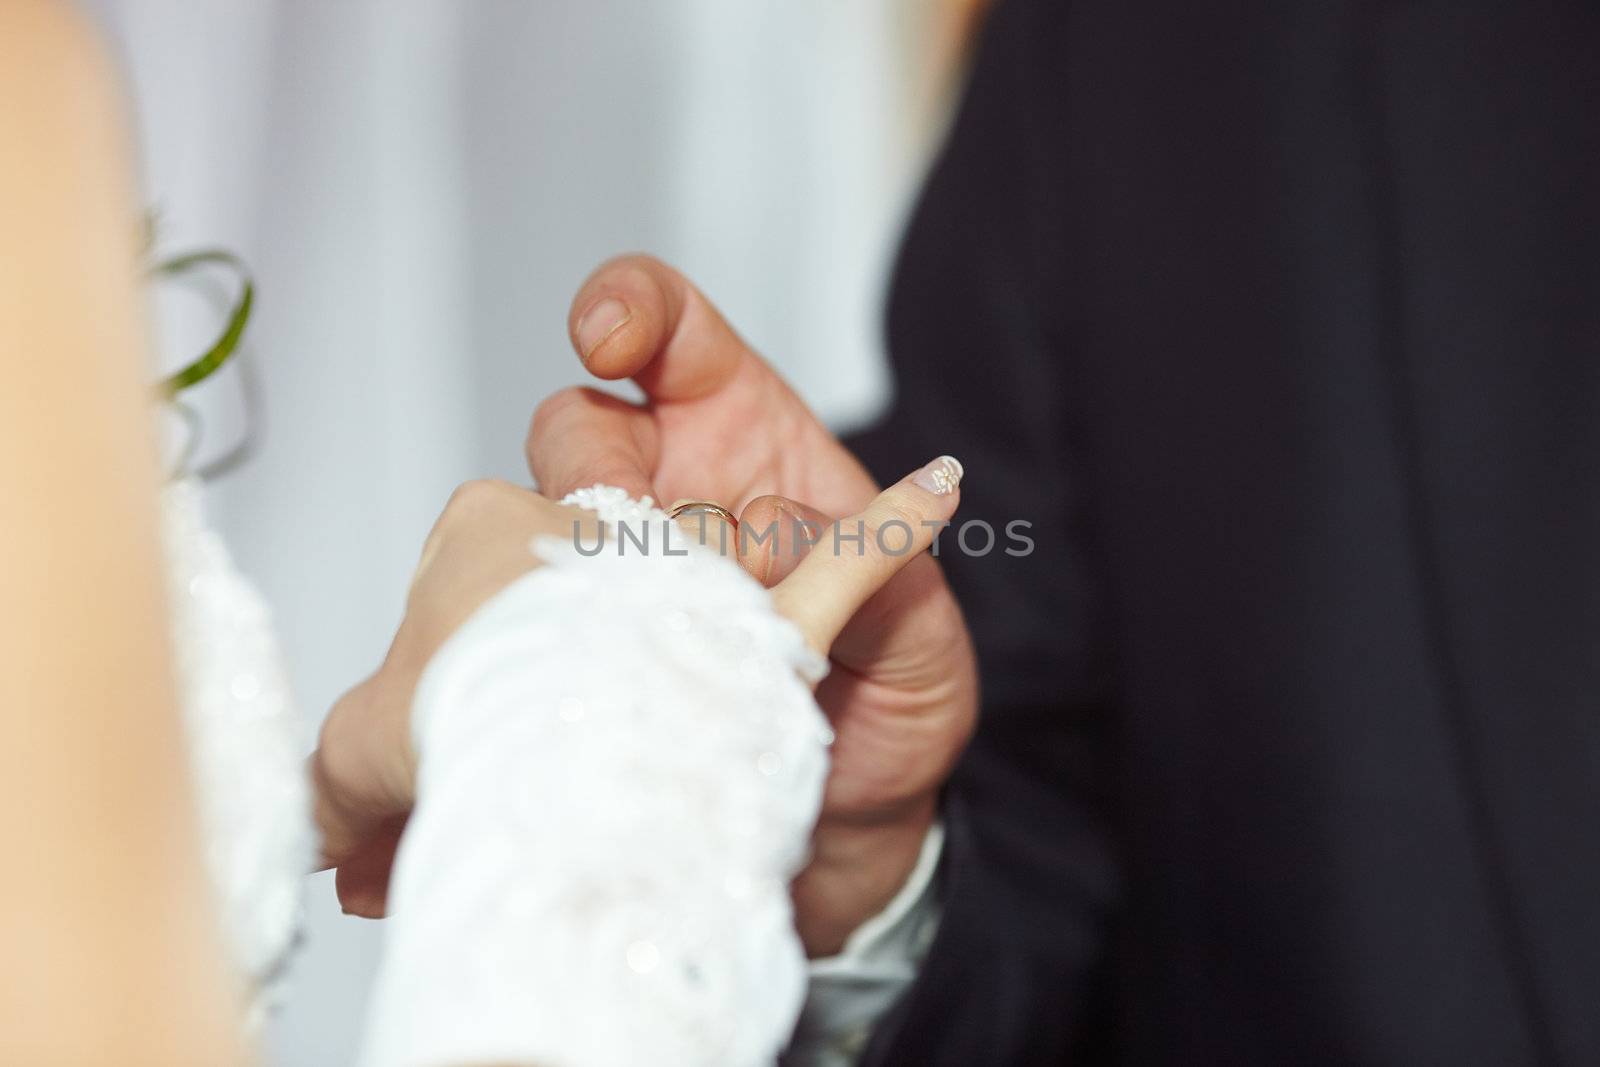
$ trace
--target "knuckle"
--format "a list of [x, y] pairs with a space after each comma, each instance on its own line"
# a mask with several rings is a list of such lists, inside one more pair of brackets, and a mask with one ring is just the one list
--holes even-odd
[[882, 501], [871, 509], [865, 519], [862, 555], [876, 563], [891, 564], [915, 552], [919, 544], [921, 516], [915, 508], [902, 504]]
[[489, 508], [495, 507], [516, 496], [519, 492], [516, 487], [502, 480], [485, 478], [472, 480], [461, 484], [452, 493], [446, 505], [445, 512], [446, 516], [462, 516], [478, 514]]
[[879, 502], [878, 506], [874, 508], [876, 524], [881, 527], [898, 524], [908, 527], [915, 533], [924, 517], [920, 510], [905, 500], [892, 496]]
[[865, 538], [859, 549], [859, 556], [875, 566], [894, 559], [905, 552], [908, 537], [899, 527], [868, 523], [865, 528]]
[[599, 459], [574, 468], [571, 472], [571, 484], [573, 489], [582, 489], [598, 486], [627, 486], [632, 483], [625, 464]]
[[568, 387], [553, 394], [542, 402], [535, 410], [531, 421], [526, 443], [527, 450], [532, 454], [541, 443], [548, 440], [558, 427], [575, 409], [586, 405], [588, 391], [581, 387]]

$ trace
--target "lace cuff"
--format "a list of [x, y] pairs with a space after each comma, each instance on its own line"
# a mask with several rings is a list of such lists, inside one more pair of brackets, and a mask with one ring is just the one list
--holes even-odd
[[[802, 862], [826, 773], [827, 726], [806, 685], [826, 668], [793, 626], [773, 612], [767, 592], [732, 563], [694, 545], [647, 553], [628, 537], [614, 537], [592, 556], [560, 538], [541, 539], [534, 548], [547, 561], [480, 609], [434, 659], [417, 690], [413, 726], [419, 757], [418, 803], [402, 842], [391, 887], [391, 922], [364, 1062], [371, 1067], [447, 1067], [472, 1062], [588, 1067], [639, 1063], [769, 1065], [790, 1034], [806, 990], [805, 960], [792, 925], [787, 884]], [[668, 536], [663, 513], [598, 486], [566, 501], [596, 510], [608, 525], [648, 523], [654, 536]]]

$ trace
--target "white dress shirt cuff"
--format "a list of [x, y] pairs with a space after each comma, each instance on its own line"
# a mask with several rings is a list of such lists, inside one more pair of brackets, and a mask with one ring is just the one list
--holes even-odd
[[810, 962], [808, 996], [792, 1042], [780, 1061], [787, 1067], [846, 1067], [857, 1062], [876, 1026], [914, 980], [936, 933], [940, 916], [940, 902], [936, 883], [944, 836], [943, 823], [935, 822], [926, 836], [917, 862], [899, 894], [880, 912], [853, 932], [838, 955]]

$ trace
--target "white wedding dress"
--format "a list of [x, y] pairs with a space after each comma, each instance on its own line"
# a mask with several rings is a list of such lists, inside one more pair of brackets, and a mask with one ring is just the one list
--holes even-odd
[[[443, 1067], [479, 1063], [590, 1067], [640, 1063], [745, 1067], [772, 1063], [790, 1038], [807, 992], [807, 967], [792, 925], [787, 884], [801, 864], [825, 779], [830, 731], [810, 692], [827, 665], [772, 608], [767, 592], [730, 562], [690, 544], [686, 554], [621, 552], [615, 541], [592, 557], [556, 537], [530, 546], [545, 562], [484, 605], [441, 650], [419, 683], [412, 722], [419, 759], [418, 802], [396, 859], [386, 940], [363, 1060], [370, 1067]], [[235, 960], [267, 1004], [293, 947], [302, 878], [314, 850], [298, 723], [268, 613], [203, 519], [197, 486], [180, 481], [164, 490], [176, 644], [209, 862]], [[667, 528], [664, 514], [616, 489], [595, 487], [567, 498], [607, 520]]]
[[312, 863], [314, 848], [309, 786], [303, 767], [303, 730], [267, 606], [256, 589], [234, 567], [223, 541], [205, 520], [199, 484], [187, 479], [168, 484], [161, 495], [177, 675], [199, 804], [206, 862], [218, 900], [228, 948], [254, 991], [249, 1022], [255, 1029], [278, 990], [298, 929], [302, 882]]

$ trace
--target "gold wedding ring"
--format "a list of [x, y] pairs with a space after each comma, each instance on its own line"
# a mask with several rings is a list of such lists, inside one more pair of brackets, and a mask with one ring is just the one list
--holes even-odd
[[731, 511], [717, 503], [703, 500], [686, 499], [677, 501], [667, 509], [668, 516], [673, 519], [692, 514], [705, 514], [717, 517], [737, 529], [739, 524], [737, 518]]

